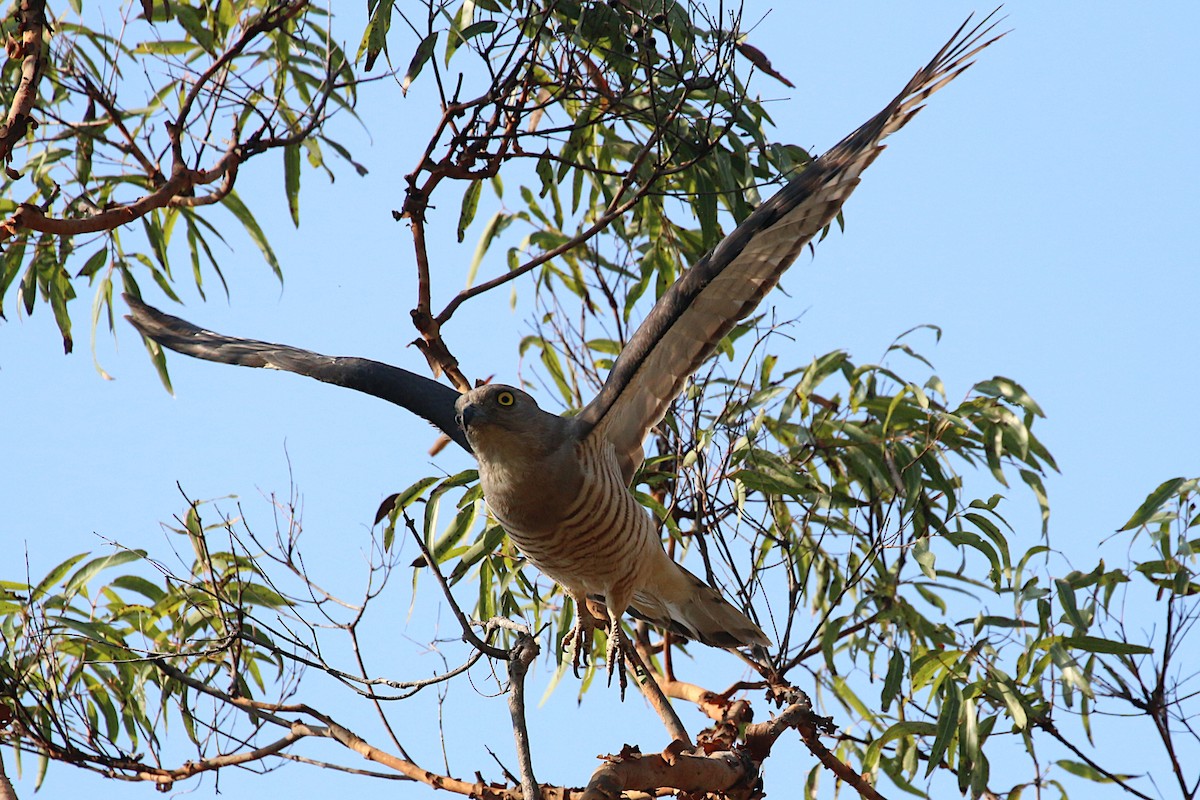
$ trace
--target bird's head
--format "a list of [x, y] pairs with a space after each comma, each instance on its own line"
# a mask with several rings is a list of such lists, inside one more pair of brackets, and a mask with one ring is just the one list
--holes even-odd
[[504, 456], [518, 452], [530, 454], [555, 449], [563, 442], [564, 420], [541, 409], [530, 395], [515, 387], [499, 384], [491, 384], [478, 387], [460, 396], [456, 403], [456, 421], [465, 434], [477, 456]]

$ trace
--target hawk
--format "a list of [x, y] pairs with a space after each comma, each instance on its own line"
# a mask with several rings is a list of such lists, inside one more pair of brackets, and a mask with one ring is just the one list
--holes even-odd
[[401, 368], [361, 358], [330, 357], [292, 347], [220, 335], [162, 313], [129, 296], [130, 320], [143, 335], [179, 353], [218, 362], [290, 371], [378, 396], [423, 417], [476, 457], [486, 503], [524, 556], [574, 598], [578, 621], [566, 640], [575, 668], [597, 622], [588, 608], [588, 600], [603, 602], [610, 631], [607, 663], [610, 675], [625, 643], [619, 621], [626, 612], [702, 643], [718, 647], [770, 647], [770, 640], [753, 620], [666, 554], [651, 514], [637, 502], [629, 488], [643, 459], [643, 443], [690, 377], [736, 323], [752, 312], [806, 245], [834, 219], [866, 169], [883, 150], [882, 141], [912, 119], [928, 97], [966, 70], [977, 53], [997, 40], [987, 20], [968, 30], [969, 20], [885, 108], [802, 171], [676, 281], [656, 303], [617, 358], [600, 392], [575, 416], [563, 417], [544, 411], [528, 393], [508, 385], [485, 385], [460, 395], [449, 387]]

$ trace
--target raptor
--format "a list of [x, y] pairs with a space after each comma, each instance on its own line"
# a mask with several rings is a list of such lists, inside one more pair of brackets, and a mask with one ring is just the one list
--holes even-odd
[[997, 40], [988, 19], [972, 28], [967, 22], [885, 108], [804, 169], [678, 279], [655, 304], [617, 358], [600, 392], [574, 416], [562, 417], [540, 409], [532, 396], [513, 386], [485, 385], [460, 395], [455, 389], [401, 368], [360, 358], [331, 357], [283, 345], [219, 335], [165, 314], [130, 296], [131, 322], [147, 337], [180, 353], [217, 362], [290, 371], [378, 396], [420, 415], [476, 457], [487, 505], [526, 558], [574, 598], [578, 621], [566, 640], [576, 667], [598, 621], [588, 609], [588, 600], [603, 602], [611, 632], [606, 660], [610, 673], [626, 644], [619, 621], [626, 612], [713, 647], [770, 647], [770, 639], [749, 616], [666, 554], [651, 514], [637, 502], [629, 488], [643, 460], [643, 443], [690, 377], [736, 323], [752, 312], [810, 241], [833, 220], [867, 168], [883, 150], [882, 141], [912, 120], [927, 98], [963, 72], [977, 53]]

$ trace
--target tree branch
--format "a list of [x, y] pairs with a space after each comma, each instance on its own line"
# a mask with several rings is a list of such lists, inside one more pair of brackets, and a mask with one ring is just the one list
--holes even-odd
[[4, 125], [0, 130], [0, 163], [8, 164], [15, 144], [22, 139], [31, 126], [36, 127], [36, 121], [32, 119], [31, 113], [37, 97], [38, 87], [44, 68], [44, 33], [46, 25], [44, 0], [22, 0], [18, 12], [20, 41], [10, 40], [7, 50], [9, 58], [22, 58], [21, 77]]
[[462, 630], [462, 639], [490, 657], [499, 660], [507, 661], [509, 657], [508, 652], [487, 643], [478, 637], [471, 623], [459, 607], [453, 596], [448, 583], [442, 574], [432, 554], [406, 510], [401, 509], [407, 527], [415, 540], [425, 559], [425, 563], [433, 573], [441, 588]]
[[300, 0], [265, 11], [257, 20], [244, 29], [241, 36], [218, 58], [202, 73], [185, 96], [174, 122], [167, 127], [174, 160], [177, 165], [185, 163], [182, 150], [182, 133], [186, 129], [188, 116], [192, 107], [203, 88], [212, 80], [214, 76], [239, 55], [261, 34], [276, 30], [305, 9], [308, 5], [308, 0]]
[[536, 800], [539, 796], [539, 789], [533, 770], [529, 737], [525, 715], [525, 705], [524, 682], [529, 667], [540, 651], [536, 641], [527, 630], [518, 633], [517, 641], [509, 654], [508, 666], [509, 682], [509, 708], [512, 718], [514, 737], [521, 779], [521, 786], [525, 800]]
[[18, 797], [12, 784], [6, 773], [2, 754], [0, 754], [0, 800], [18, 800]]
[[1060, 732], [1051, 720], [1030, 716], [1029, 720], [1037, 727], [1047, 732], [1061, 744], [1068, 748], [1072, 753], [1091, 768], [1129, 793], [1143, 800], [1153, 800], [1150, 796], [1139, 791], [1127, 783], [1122, 777], [1111, 772], [1089, 757]]
[[635, 677], [635, 681], [646, 699], [659, 716], [673, 740], [688, 749], [692, 748], [692, 741], [690, 737], [661, 687], [663, 679], [648, 667], [649, 659], [639, 652], [640, 641], [630, 652], [623, 651], [626, 660]]
[[[662, 170], [656, 168], [651, 176], [644, 181], [641, 187], [625, 200], [620, 201], [637, 180], [638, 169], [658, 144], [666, 128], [666, 122], [660, 127], [656, 127], [632, 160], [629, 168], [609, 204], [593, 224], [558, 246], [535, 257], [518, 267], [490, 280], [459, 292], [435, 318], [439, 326], [448, 321], [460, 305], [471, 298], [511, 281], [520, 276], [591, 239], [632, 208], [644, 197], [662, 174]], [[665, 120], [669, 121], [678, 115], [689, 96], [684, 92]]]
[[654, 795], [665, 789], [698, 794], [722, 794], [731, 798], [749, 798], [758, 795], [754, 785], [758, 779], [758, 773], [753, 763], [737, 753], [725, 751], [709, 755], [689, 755], [675, 754], [669, 751], [659, 754], [642, 755], [636, 748], [626, 747], [620, 754], [606, 757], [606, 763], [594, 772], [580, 800], [618, 800], [624, 792], [646, 792]]
[[[306, 124], [286, 136], [262, 138], [261, 132], [242, 142], [237, 130], [223, 157], [210, 169], [189, 168], [182, 152], [183, 133], [188, 125], [188, 115], [204, 87], [225, 67], [259, 37], [283, 26], [309, 6], [308, 0], [298, 0], [263, 14], [198, 77], [186, 94], [174, 119], [165, 123], [173, 160], [170, 177], [165, 181], [157, 166], [141, 152], [125, 127], [114, 104], [82, 72], [72, 72], [80, 77], [84, 94], [101, 105], [128, 141], [121, 151], [131, 153], [146, 172], [147, 183], [153, 190], [135, 202], [116, 204], [90, 216], [80, 218], [50, 217], [42, 207], [27, 203], [21, 203], [13, 214], [0, 223], [0, 244], [28, 230], [62, 236], [103, 232], [128, 224], [154, 210], [167, 207], [197, 207], [221, 202], [233, 189], [241, 162], [260, 152], [297, 143], [308, 137], [324, 121], [324, 108], [333, 89], [333, 65], [328, 65], [325, 85]], [[29, 111], [36, 94], [36, 86], [26, 84], [41, 71], [42, 2], [23, 0], [22, 21], [32, 19], [24, 33], [25, 74], [9, 116], [10, 122], [0, 130], [0, 157], [10, 159], [12, 146], [24, 133]], [[194, 196], [193, 189], [221, 181], [209, 194]], [[37, 48], [30, 44], [36, 34]]]
[[[0, 243], [16, 236], [23, 230], [31, 230], [58, 235], [73, 235], [99, 232], [113, 229], [133, 221], [156, 209], [171, 206], [191, 206], [214, 202], [225, 196], [232, 187], [232, 180], [243, 157], [239, 146], [235, 145], [209, 170], [192, 170], [179, 163], [174, 164], [171, 177], [151, 193], [132, 203], [116, 206], [88, 217], [74, 219], [49, 217], [39, 206], [23, 202], [9, 218], [0, 223]], [[213, 193], [212, 199], [185, 197], [194, 187], [214, 182], [224, 176], [226, 184]]]

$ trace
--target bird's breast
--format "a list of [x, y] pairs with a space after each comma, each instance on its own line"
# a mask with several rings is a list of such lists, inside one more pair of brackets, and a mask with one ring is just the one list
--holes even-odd
[[616, 583], [637, 583], [637, 571], [663, 551], [651, 517], [637, 502], [622, 480], [615, 455], [585, 440], [575, 447], [579, 479], [568, 491], [550, 489], [551, 475], [520, 495], [490, 486], [486, 479], [484, 489], [491, 510], [508, 532], [517, 548], [540, 570], [568, 588], [604, 595]]

